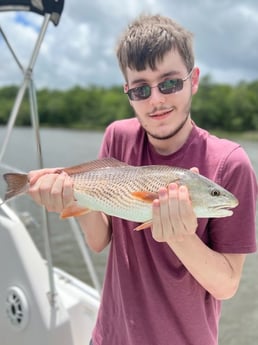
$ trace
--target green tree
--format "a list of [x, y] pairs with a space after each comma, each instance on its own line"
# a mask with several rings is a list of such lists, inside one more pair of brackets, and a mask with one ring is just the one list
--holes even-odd
[[[76, 86], [66, 91], [42, 89], [37, 92], [38, 108], [41, 126], [48, 126], [91, 129], [103, 129], [113, 121], [134, 116], [133, 110], [129, 103], [126, 95], [124, 94], [121, 86], [114, 86], [107, 88], [93, 85], [85, 88]], [[244, 131], [250, 131], [258, 130], [258, 80], [251, 82], [242, 82], [236, 85], [231, 85], [213, 82], [211, 76], [207, 75], [201, 79], [198, 92], [193, 98], [191, 114], [194, 121], [199, 125], [209, 130]], [[5, 124], [9, 118], [18, 89], [16, 86], [10, 86], [0, 89], [0, 125]], [[18, 116], [16, 124], [23, 126], [30, 124], [30, 112], [28, 95], [25, 95]]]

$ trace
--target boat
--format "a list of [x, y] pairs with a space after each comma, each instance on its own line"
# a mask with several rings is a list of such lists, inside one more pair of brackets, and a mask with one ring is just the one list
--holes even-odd
[[[33, 217], [29, 212], [21, 215], [17, 212], [16, 199], [7, 204], [0, 197], [0, 269], [1, 273], [0, 286], [0, 345], [52, 345], [57, 344], [68, 345], [85, 345], [89, 343], [97, 315], [100, 301], [101, 287], [91, 257], [80, 228], [75, 219], [71, 218], [68, 223], [80, 249], [92, 281], [92, 286], [80, 280], [74, 276], [57, 267], [53, 267], [48, 213], [42, 208], [40, 228], [44, 242], [45, 253], [44, 258], [38, 249], [36, 244], [29, 232], [28, 225]], [[5, 170], [19, 171], [18, 167], [9, 166], [5, 161], [5, 156], [25, 92], [28, 88], [30, 97], [31, 127], [35, 137], [35, 145], [37, 149], [38, 168], [43, 168], [43, 164], [36, 94], [32, 73], [48, 24], [51, 20], [57, 26], [64, 4], [64, 0], [46, 0], [43, 4], [46, 8], [42, 8], [42, 2], [27, 0], [19, 1], [5, 0], [0, 2], [0, 10], [21, 10], [32, 11], [43, 16], [43, 23], [40, 31], [28, 65], [23, 67], [0, 26], [0, 32], [23, 74], [23, 80], [16, 97], [5, 131], [5, 136], [0, 149], [0, 168]]]
[[[100, 296], [100, 291], [74, 277], [61, 269], [53, 267], [50, 260], [43, 259], [27, 229], [17, 213], [4, 203], [1, 208], [0, 221], [0, 269], [1, 273], [0, 288], [0, 323], [1, 345], [30, 345], [34, 344], [43, 345], [61, 344], [66, 345], [83, 345], [89, 343], [92, 330], [94, 326], [99, 306]], [[71, 227], [82, 249], [86, 263], [92, 271], [93, 266], [89, 260], [90, 256], [79, 229], [73, 219]], [[47, 239], [45, 244], [50, 252]]]

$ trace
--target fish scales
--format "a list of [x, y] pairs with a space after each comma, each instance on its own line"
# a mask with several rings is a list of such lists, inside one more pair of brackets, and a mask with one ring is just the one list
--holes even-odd
[[135, 178], [135, 172], [124, 168], [115, 169], [104, 169], [100, 173], [99, 171], [87, 173], [83, 175], [73, 177], [74, 181], [74, 193], [80, 204], [86, 203], [92, 209], [105, 211], [111, 215], [116, 215], [121, 212], [125, 212], [127, 217], [135, 217], [137, 221], [142, 221], [151, 215], [150, 206], [136, 199], [132, 195], [132, 191], [149, 190], [150, 184], [146, 183], [146, 179], [141, 174]]
[[[193, 181], [195, 179], [199, 180], [199, 175], [189, 172], [186, 174], [182, 169], [163, 166], [153, 166], [139, 167], [123, 166], [125, 167], [105, 168], [72, 176], [74, 180], [74, 191], [77, 199], [81, 205], [86, 204], [90, 208], [96, 210], [101, 210], [111, 215], [116, 216], [123, 214], [123, 218], [128, 219], [133, 219], [140, 222], [151, 218], [152, 209], [151, 204], [136, 199], [133, 195], [134, 192], [143, 191], [153, 193], [157, 193], [161, 187], [167, 187], [169, 183], [175, 181], [179, 184], [186, 184], [190, 190], [192, 189], [187, 180]], [[194, 197], [192, 202], [195, 203]], [[187, 178], [190, 174], [191, 178]]]
[[[78, 206], [70, 206], [61, 213], [62, 218], [83, 214], [91, 210], [101, 211], [109, 215], [137, 222], [144, 222], [143, 227], [149, 225], [152, 218], [152, 203], [154, 199], [158, 198], [158, 192], [161, 187], [167, 187], [169, 183], [174, 182], [180, 185], [185, 185], [188, 189], [194, 212], [198, 218], [223, 217], [229, 216], [233, 213], [231, 209], [238, 205], [238, 201], [234, 195], [222, 187], [203, 176], [190, 171], [176, 167], [164, 166], [143, 166], [135, 167], [111, 158], [84, 163], [77, 166], [61, 169], [57, 169], [56, 173], [66, 172], [70, 176], [73, 181], [73, 189], [75, 198], [78, 202]], [[26, 174], [7, 173], [4, 176], [8, 186], [5, 198], [7, 200], [26, 191], [28, 187], [28, 178]]]

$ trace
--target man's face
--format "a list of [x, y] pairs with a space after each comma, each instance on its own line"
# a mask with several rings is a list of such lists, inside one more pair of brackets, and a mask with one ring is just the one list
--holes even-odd
[[155, 70], [148, 68], [142, 71], [138, 71], [127, 68], [127, 83], [124, 87], [125, 93], [130, 89], [144, 85], [151, 85], [151, 94], [147, 99], [134, 101], [129, 100], [133, 108], [138, 119], [150, 138], [161, 140], [165, 140], [174, 136], [184, 125], [187, 120], [190, 111], [192, 95], [196, 93], [198, 89], [199, 75], [199, 71], [196, 67], [188, 79], [184, 81], [182, 90], [175, 93], [167, 94], [162, 94], [156, 86], [160, 83], [170, 79], [184, 79], [189, 73], [179, 53], [175, 50], [171, 50], [164, 57], [162, 61], [157, 63], [157, 69]]

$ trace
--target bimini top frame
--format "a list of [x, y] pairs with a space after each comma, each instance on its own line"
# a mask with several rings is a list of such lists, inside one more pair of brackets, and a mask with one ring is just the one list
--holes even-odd
[[[2, 145], [0, 148], [0, 164], [4, 165], [3, 160], [15, 122], [27, 88], [29, 92], [30, 109], [31, 115], [31, 120], [35, 135], [38, 154], [37, 156], [39, 169], [44, 166], [43, 162], [40, 135], [39, 132], [39, 119], [37, 105], [36, 91], [33, 80], [33, 69], [41, 47], [49, 22], [52, 21], [54, 25], [58, 25], [64, 5], [64, 0], [0, 0], [0, 11], [31, 11], [44, 17], [35, 45], [27, 66], [23, 66], [13, 49], [0, 25], [0, 31], [13, 57], [21, 71], [24, 77], [21, 85], [19, 88], [8, 122], [5, 137]], [[50, 293], [49, 295], [51, 304], [55, 307], [55, 298], [56, 292], [54, 280], [50, 240], [49, 219], [46, 211], [42, 208], [43, 214], [43, 232], [45, 247], [45, 254], [48, 264]], [[101, 292], [101, 287], [82, 235], [77, 223], [72, 217], [70, 223], [76, 239], [82, 252], [83, 257], [94, 285], [97, 291]]]
[[63, 8], [64, 4], [64, 0], [0, 0], [0, 11], [27, 11], [34, 12], [41, 15], [50, 14], [50, 20], [56, 25], [58, 25]]
[[[21, 11], [30, 11], [43, 16], [42, 24], [38, 33], [38, 36], [27, 66], [23, 66], [19, 60], [4, 32], [0, 25], [0, 32], [10, 51], [21, 71], [23, 75], [23, 80], [18, 90], [10, 116], [8, 121], [7, 128], [3, 143], [0, 149], [0, 164], [2, 162], [14, 125], [26, 91], [28, 88], [29, 94], [31, 121], [34, 130], [38, 154], [37, 156], [39, 168], [43, 168], [43, 162], [40, 135], [39, 132], [39, 120], [37, 104], [36, 91], [33, 80], [33, 71], [49, 22], [51, 21], [56, 25], [58, 24], [64, 5], [64, 0], [0, 0], [0, 11], [10, 11], [14, 12]], [[47, 213], [45, 209], [42, 209], [43, 223], [43, 232], [45, 247], [45, 251], [48, 267], [49, 280], [50, 290], [49, 297], [51, 305], [55, 307], [55, 300], [56, 292], [54, 279], [50, 240], [50, 236], [49, 221]]]

